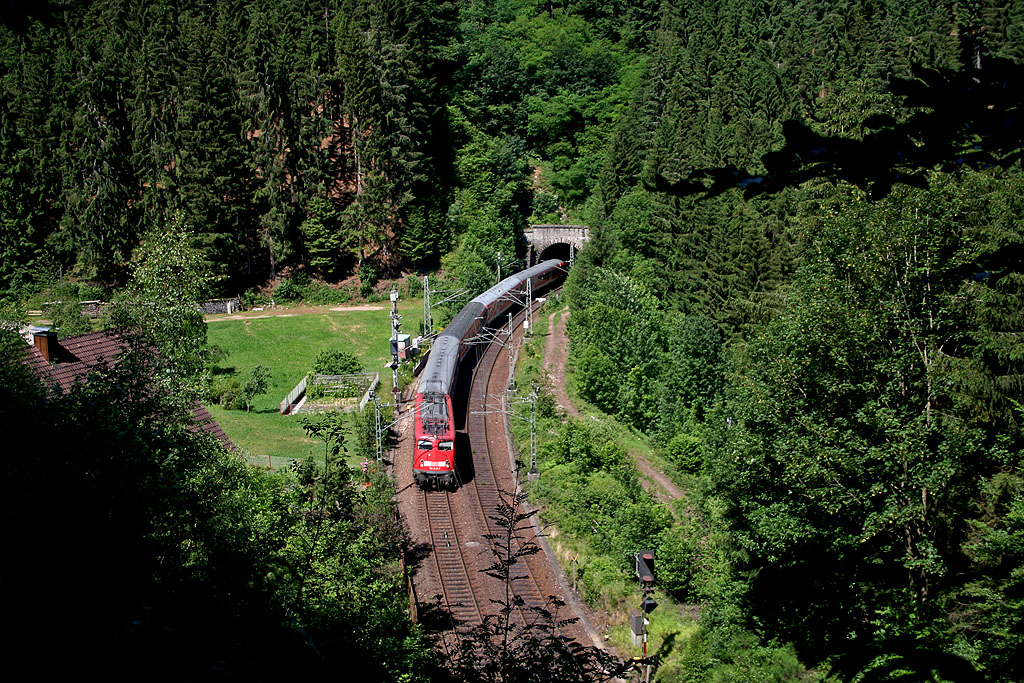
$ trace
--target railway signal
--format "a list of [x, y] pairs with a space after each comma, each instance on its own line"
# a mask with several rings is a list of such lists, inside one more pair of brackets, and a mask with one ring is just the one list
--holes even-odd
[[[634, 610], [631, 620], [631, 629], [634, 635], [634, 645], [638, 639], [642, 641], [643, 653], [643, 661], [647, 662], [647, 631], [646, 626], [650, 623], [647, 617], [659, 605], [649, 594], [653, 592], [655, 581], [654, 550], [644, 550], [634, 554], [636, 574], [642, 594], [642, 599], [639, 611]], [[651, 671], [650, 663], [645, 663], [645, 671], [644, 680], [649, 682]]]
[[658, 604], [654, 599], [647, 595], [642, 601], [640, 606], [642, 611], [646, 614], [650, 614], [658, 605]]
[[397, 416], [399, 409], [398, 377], [399, 357], [399, 340], [398, 338], [402, 316], [397, 313], [397, 302], [399, 298], [398, 290], [394, 285], [390, 293], [392, 333], [390, 344], [390, 349], [392, 358], [389, 366], [392, 370], [393, 376], [393, 392], [395, 412]]
[[654, 582], [654, 555], [653, 550], [646, 550], [634, 554], [636, 575], [639, 581], [641, 589], [646, 593], [653, 588]]
[[423, 281], [424, 307], [423, 313], [422, 334], [425, 337], [430, 337], [433, 332], [432, 312], [430, 298], [429, 276], [424, 274]]

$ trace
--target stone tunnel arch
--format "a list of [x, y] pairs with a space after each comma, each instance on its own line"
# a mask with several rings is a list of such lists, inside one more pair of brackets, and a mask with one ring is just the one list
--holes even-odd
[[532, 265], [547, 259], [556, 258], [569, 262], [574, 251], [580, 251], [589, 239], [589, 227], [584, 225], [567, 225], [538, 224], [530, 226], [529, 230], [524, 232], [529, 246], [528, 263]]

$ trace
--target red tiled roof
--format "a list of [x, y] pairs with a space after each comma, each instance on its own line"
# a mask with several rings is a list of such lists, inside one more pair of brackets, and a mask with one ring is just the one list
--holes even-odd
[[227, 450], [233, 451], [237, 448], [220, 426], [214, 419], [206, 407], [199, 402], [195, 402], [193, 406], [192, 412], [194, 423], [188, 426], [190, 431], [207, 434], [215, 438], [222, 443]]
[[55, 364], [48, 363], [35, 346], [30, 346], [27, 363], [41, 378], [65, 392], [69, 391], [79, 379], [83, 379], [93, 370], [103, 367], [116, 360], [123, 347], [123, 342], [114, 335], [101, 331], [60, 339], [54, 354]]
[[[125, 341], [110, 333], [100, 331], [58, 340], [53, 354], [55, 362], [50, 364], [35, 346], [29, 345], [23, 362], [45, 381], [65, 394], [78, 381], [84, 381], [90, 372], [113, 363], [125, 347]], [[192, 410], [194, 424], [187, 426], [192, 432], [208, 434], [218, 439], [226, 449], [235, 451], [236, 447], [204, 406], [196, 401]]]

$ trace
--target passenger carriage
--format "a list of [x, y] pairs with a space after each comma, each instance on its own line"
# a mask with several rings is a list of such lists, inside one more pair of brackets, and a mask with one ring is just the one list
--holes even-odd
[[528, 279], [535, 295], [542, 292], [565, 276], [564, 261], [547, 261], [508, 277], [471, 301], [455, 317], [434, 342], [426, 365], [420, 377], [419, 390], [416, 396], [414, 479], [418, 485], [431, 488], [450, 488], [456, 485], [456, 466], [455, 433], [451, 396], [460, 363], [470, 348], [469, 341], [478, 336], [483, 328], [491, 324], [519, 304], [511, 292], [524, 292]]

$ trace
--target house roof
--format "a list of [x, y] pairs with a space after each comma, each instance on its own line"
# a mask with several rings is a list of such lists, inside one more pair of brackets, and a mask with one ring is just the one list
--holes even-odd
[[207, 434], [217, 439], [228, 450], [236, 450], [236, 446], [230, 439], [209, 412], [207, 408], [197, 401], [193, 404], [192, 413], [194, 424], [188, 426], [191, 431]]
[[29, 346], [27, 363], [40, 377], [63, 392], [69, 391], [77, 381], [87, 376], [91, 371], [104, 367], [115, 361], [123, 348], [123, 342], [114, 335], [102, 331], [60, 339], [54, 352], [54, 363], [49, 363], [36, 346]]
[[[93, 371], [113, 364], [126, 345], [124, 340], [109, 332], [100, 331], [56, 340], [51, 343], [51, 355], [54, 362], [48, 362], [39, 349], [33, 345], [29, 346], [23, 362], [47, 383], [66, 394], [77, 382], [82, 381]], [[210, 435], [217, 439], [229, 450], [236, 450], [235, 445], [205, 407], [197, 401], [192, 408], [193, 424], [188, 427], [191, 431]]]

